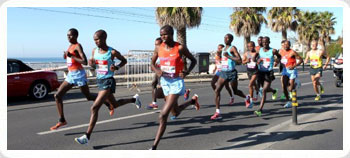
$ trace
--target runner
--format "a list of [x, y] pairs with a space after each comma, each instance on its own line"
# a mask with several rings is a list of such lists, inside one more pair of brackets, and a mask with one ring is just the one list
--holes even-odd
[[[244, 53], [242, 61], [242, 64], [246, 64], [247, 68], [247, 74], [250, 81], [248, 86], [249, 88], [250, 104], [254, 104], [253, 103], [253, 101], [257, 101], [257, 100], [259, 89], [256, 83], [256, 80], [258, 71], [258, 67], [256, 63], [257, 62], [258, 54], [256, 50], [255, 49], [255, 43], [252, 41], [251, 41], [247, 44], [248, 50], [248, 51]], [[254, 92], [254, 88], [256, 91], [256, 95], [255, 98], [253, 94]], [[253, 105], [249, 105], [251, 106]]]
[[[158, 109], [157, 100], [156, 94], [157, 90], [157, 86], [159, 83], [159, 78], [156, 73], [155, 75], [154, 73], [154, 77], [152, 83], [152, 103], [147, 106], [147, 109]], [[162, 39], [160, 37], [155, 40], [155, 45], [156, 47], [160, 45], [162, 43]], [[157, 60], [156, 65], [158, 68], [159, 66], [159, 60]]]
[[261, 36], [259, 36], [257, 40], [257, 44], [258, 44], [255, 48], [256, 51], [261, 50], [259, 49], [263, 47], [262, 42], [263, 37]]
[[[290, 48], [290, 41], [286, 40], [284, 42], [284, 49], [281, 49], [280, 52], [281, 58], [281, 62], [283, 67], [282, 74], [282, 88], [287, 101], [287, 103], [283, 107], [288, 108], [292, 107], [292, 103], [293, 102], [289, 101], [292, 97], [291, 91], [292, 92], [296, 87], [295, 80], [297, 79], [298, 75], [298, 73], [296, 67], [300, 65], [303, 61], [303, 59], [299, 56], [300, 55]], [[289, 95], [288, 93], [289, 90]]]
[[[324, 89], [322, 85], [321, 85], [319, 81], [322, 76], [322, 71], [326, 69], [330, 59], [329, 55], [322, 49], [317, 49], [318, 43], [315, 39], [311, 43], [311, 50], [308, 52], [307, 53], [305, 60], [305, 64], [307, 64], [309, 59], [310, 59], [310, 72], [311, 78], [313, 85], [314, 90], [316, 94], [315, 100], [317, 101], [320, 100], [321, 96], [318, 89], [318, 86], [320, 86], [320, 90], [322, 95], [324, 93]], [[325, 65], [322, 67], [323, 63], [322, 58], [323, 57], [325, 56], [327, 58], [326, 61]]]
[[[282, 52], [285, 48], [284, 47], [284, 42], [287, 40], [282, 40], [281, 43], [281, 47], [278, 51], [281, 56], [281, 50]], [[284, 66], [282, 62], [280, 62], [279, 66], [279, 70], [281, 74]], [[284, 93], [281, 93], [280, 100], [285, 100], [286, 98]], [[282, 88], [284, 91], [283, 77], [280, 78], [281, 82]]]
[[[155, 75], [154, 73], [154, 77], [152, 83], [152, 96], [153, 102], [147, 106], [147, 109], [152, 110], [152, 109], [154, 110], [158, 109], [158, 108], [157, 101], [156, 103], [158, 97], [156, 95], [158, 87], [157, 89], [157, 87], [159, 84], [159, 78], [156, 73]], [[155, 44], [156, 47], [160, 45], [162, 43], [162, 39], [160, 37], [156, 39]], [[188, 100], [188, 98], [190, 93], [190, 89], [187, 89], [184, 95], [184, 99], [187, 100]], [[156, 66], [159, 67], [159, 61], [160, 63], [159, 57], [156, 62]]]
[[[212, 79], [211, 84], [212, 87], [215, 92], [216, 86], [216, 84], [218, 79], [220, 75], [221, 69], [221, 56], [222, 50], [225, 46], [223, 44], [219, 44], [218, 47], [218, 49], [215, 56], [215, 67], [213, 71], [214, 74], [215, 72], [215, 74]], [[228, 81], [225, 85], [225, 87], [229, 94], [231, 98], [229, 104], [231, 104], [231, 106], [234, 102], [234, 96], [233, 98], [231, 87], [230, 89]]]
[[[89, 65], [94, 68], [96, 68], [97, 74], [97, 83], [99, 90], [98, 95], [91, 108], [91, 114], [89, 126], [86, 133], [82, 136], [74, 139], [78, 144], [87, 144], [90, 139], [91, 134], [96, 123], [98, 118], [98, 112], [102, 104], [106, 100], [108, 100], [114, 108], [118, 108], [123, 105], [130, 103], [134, 103], [138, 109], [141, 107], [141, 102], [137, 93], [133, 98], [115, 100], [113, 93], [115, 93], [116, 84], [114, 77], [114, 71], [119, 69], [125, 65], [127, 61], [118, 51], [110, 47], [106, 44], [107, 34], [104, 30], [98, 30], [94, 35], [94, 40], [97, 47], [93, 49], [92, 53], [92, 57], [89, 61]], [[114, 59], [116, 58], [121, 61], [119, 65], [114, 65]]]
[[237, 71], [235, 68], [236, 63], [238, 64], [242, 62], [240, 55], [237, 51], [236, 47], [235, 46], [231, 46], [231, 44], [233, 40], [233, 35], [231, 34], [226, 34], [224, 38], [225, 45], [226, 45], [224, 49], [223, 49], [221, 61], [221, 71], [220, 76], [217, 82], [217, 86], [215, 90], [215, 97], [216, 111], [212, 117], [211, 115], [211, 120], [221, 119], [222, 118], [220, 112], [220, 100], [221, 98], [220, 93], [224, 85], [229, 82], [234, 93], [234, 94], [239, 96], [247, 99], [245, 99], [246, 107], [251, 108], [250, 105], [250, 100], [249, 95], [245, 96], [243, 92], [237, 88], [238, 86], [238, 78]]
[[[255, 115], [260, 116], [261, 116], [263, 107], [266, 99], [266, 93], [269, 92], [273, 92], [272, 98], [274, 101], [277, 97], [278, 91], [278, 89], [272, 89], [271, 86], [272, 81], [275, 79], [273, 68], [273, 66], [277, 65], [281, 57], [277, 51], [276, 49], [270, 48], [269, 43], [270, 45], [270, 38], [268, 37], [264, 37], [262, 41], [263, 47], [258, 51], [259, 55], [259, 58], [257, 63], [258, 65], [258, 78], [259, 82], [263, 88], [262, 92], [262, 96], [259, 109], [256, 111], [254, 111]], [[273, 56], [277, 56], [277, 60], [275, 61]]]
[[[96, 99], [96, 96], [90, 95], [89, 88], [87, 84], [87, 79], [85, 71], [82, 65], [87, 65], [87, 60], [85, 54], [81, 45], [77, 42], [78, 34], [78, 30], [74, 28], [70, 28], [67, 34], [68, 40], [71, 44], [66, 52], [64, 50], [64, 58], [67, 62], [68, 72], [67, 76], [64, 82], [60, 86], [54, 96], [59, 116], [60, 117], [58, 123], [50, 128], [50, 130], [55, 130], [67, 124], [67, 122], [64, 116], [63, 106], [63, 102], [62, 97], [74, 86], [79, 86], [82, 93], [83, 93], [87, 100], [91, 101]], [[109, 104], [105, 103], [110, 110], [110, 115], [112, 115], [114, 111], [112, 107], [109, 107]]]
[[[178, 101], [179, 96], [184, 94], [185, 90], [184, 79], [194, 67], [197, 62], [196, 60], [187, 48], [176, 42], [173, 39], [174, 29], [169, 25], [164, 25], [160, 30], [160, 34], [163, 41], [161, 45], [156, 47], [152, 59], [151, 67], [156, 73], [160, 78], [160, 83], [166, 100], [163, 108], [160, 113], [159, 118], [159, 127], [153, 144], [151, 150], [156, 150], [160, 140], [166, 129], [167, 120], [170, 110], [176, 118], [181, 112], [183, 110], [190, 105], [195, 105], [196, 110], [199, 110], [200, 107], [198, 103], [198, 96], [196, 95], [193, 96], [191, 101], [186, 102], [186, 103], [179, 106], [177, 101]], [[183, 71], [184, 65], [182, 59], [182, 54], [191, 60], [191, 64], [188, 71]], [[160, 62], [160, 69], [156, 65], [156, 61], [159, 56]]]

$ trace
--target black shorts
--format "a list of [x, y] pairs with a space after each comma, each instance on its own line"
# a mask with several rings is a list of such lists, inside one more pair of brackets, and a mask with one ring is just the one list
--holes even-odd
[[230, 82], [237, 81], [238, 78], [237, 71], [235, 70], [231, 71], [221, 71], [220, 74], [220, 78], [222, 78]]
[[322, 77], [322, 73], [323, 71], [322, 67], [318, 68], [310, 68], [310, 75], [317, 75], [315, 74], [320, 73], [321, 78]]
[[270, 82], [271, 83], [274, 79], [275, 81], [274, 71], [262, 72], [264, 71], [258, 71], [258, 80], [260, 83], [264, 83], [266, 80], [266, 82]]
[[102, 91], [100, 90], [105, 90], [110, 89], [111, 93], [115, 93], [116, 85], [115, 79], [112, 76], [111, 78], [101, 79], [97, 79], [97, 85], [99, 90]]
[[248, 79], [251, 80], [252, 76], [258, 74], [258, 70], [252, 69], [254, 70], [247, 69], [247, 71]]

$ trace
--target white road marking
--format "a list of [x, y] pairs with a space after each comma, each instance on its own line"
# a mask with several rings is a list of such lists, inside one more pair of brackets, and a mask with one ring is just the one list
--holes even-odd
[[[160, 112], [160, 110], [156, 110], [158, 111], [155, 111], [139, 114], [128, 116], [117, 118], [106, 120], [100, 121], [96, 123], [96, 125], [98, 124], [102, 124], [111, 122], [115, 121], [128, 119], [138, 117], [152, 114]], [[80, 124], [82, 125], [70, 126], [72, 127], [61, 128], [57, 130], [47, 131], [37, 133], [38, 135], [42, 135], [54, 133], [70, 130], [84, 127], [88, 127], [90, 125], [88, 124]]]

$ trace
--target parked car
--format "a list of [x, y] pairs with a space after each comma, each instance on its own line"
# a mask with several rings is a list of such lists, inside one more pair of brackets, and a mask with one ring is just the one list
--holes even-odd
[[57, 75], [54, 71], [34, 70], [25, 64], [21, 61], [16, 59], [7, 59], [7, 97], [26, 96], [30, 96], [35, 99], [42, 99], [46, 97], [48, 93], [57, 89], [60, 85], [58, 81]]

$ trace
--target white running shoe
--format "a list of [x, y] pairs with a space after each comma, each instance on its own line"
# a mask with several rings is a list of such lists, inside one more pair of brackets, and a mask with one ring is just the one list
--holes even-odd
[[80, 144], [84, 145], [88, 145], [88, 139], [86, 135], [84, 133], [84, 135], [78, 138], [75, 138], [75, 141]]
[[132, 97], [136, 99], [134, 104], [135, 104], [138, 109], [140, 109], [142, 104], [141, 103], [140, 99], [138, 94], [136, 94]]
[[292, 104], [289, 100], [284, 106], [284, 108], [291, 108], [292, 106]]

